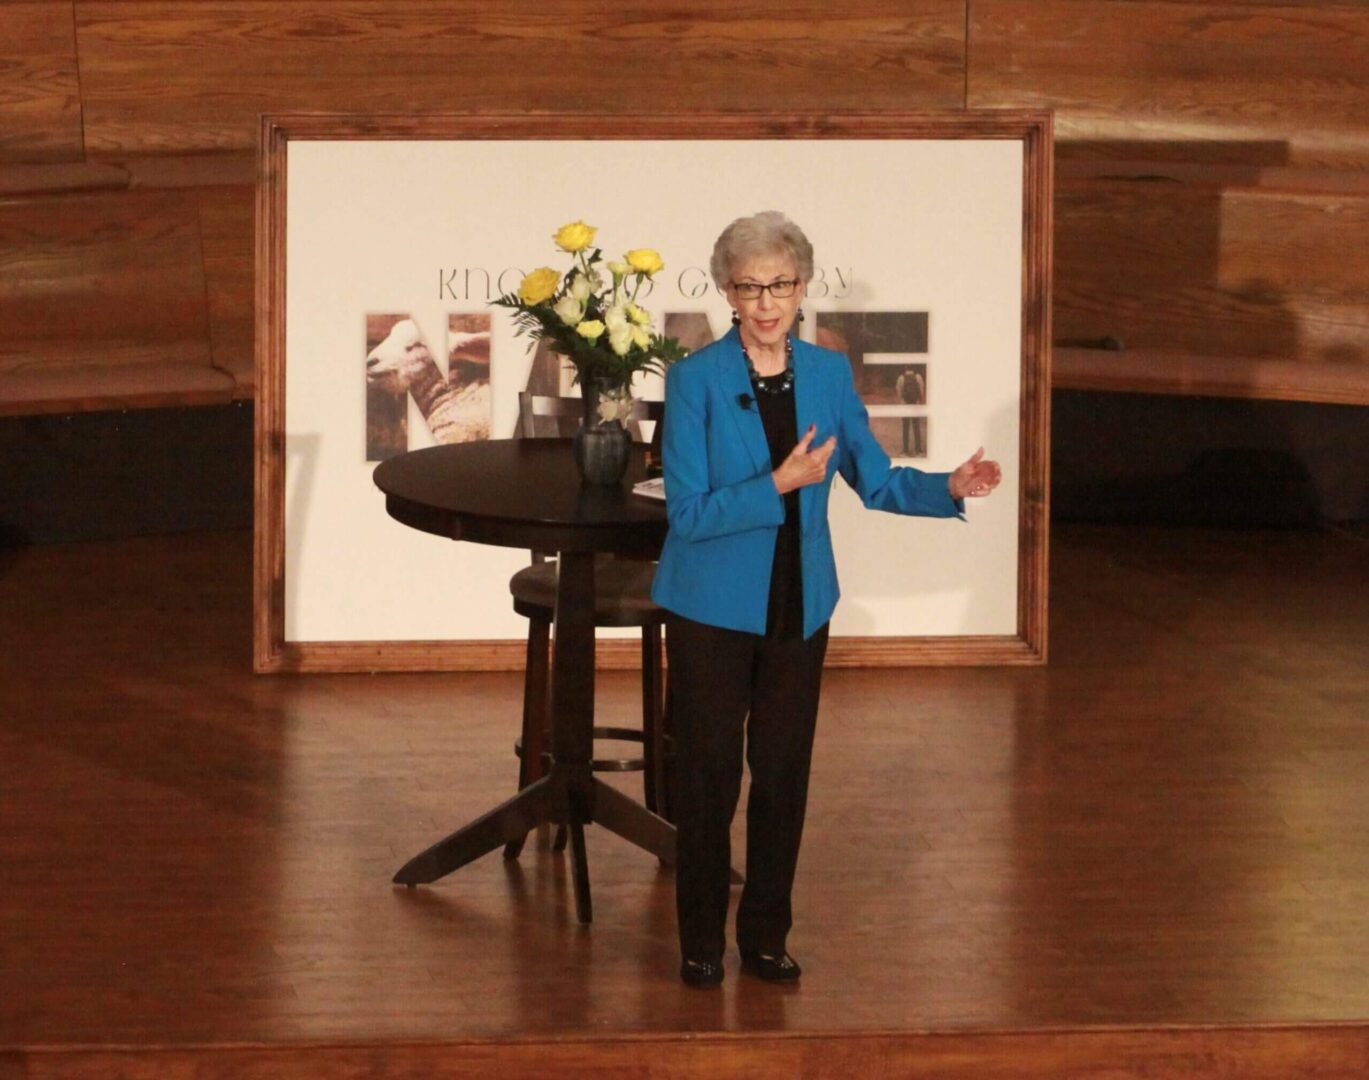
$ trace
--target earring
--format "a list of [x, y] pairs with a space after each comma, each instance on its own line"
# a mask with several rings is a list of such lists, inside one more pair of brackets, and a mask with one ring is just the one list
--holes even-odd
[[797, 312], [797, 321], [801, 324], [805, 318], [805, 314], [802, 308], [800, 307]]
[[731, 314], [731, 321], [733, 326], [739, 326], [741, 321], [739, 315], [736, 310], [733, 310]]

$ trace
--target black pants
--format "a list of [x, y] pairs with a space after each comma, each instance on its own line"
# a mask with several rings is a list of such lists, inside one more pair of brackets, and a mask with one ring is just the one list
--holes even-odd
[[672, 729], [676, 745], [675, 778], [672, 794], [678, 831], [676, 885], [680, 943], [684, 957], [707, 959], [721, 956], [725, 946], [731, 857], [730, 828], [740, 793], [744, 738], [751, 783], [747, 812], [746, 882], [737, 912], [736, 941], [741, 948], [777, 955], [783, 951], [792, 920], [791, 895], [804, 818], [811, 755], [828, 629], [826, 624], [809, 639], [762, 636], [714, 627], [680, 618], [668, 626]]

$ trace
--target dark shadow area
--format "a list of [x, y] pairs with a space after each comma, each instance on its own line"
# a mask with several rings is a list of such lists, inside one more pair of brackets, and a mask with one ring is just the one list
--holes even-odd
[[40, 544], [217, 529], [249, 528], [253, 519], [253, 406], [250, 401], [224, 405], [6, 418], [0, 421], [0, 551], [8, 551], [14, 542]]
[[4, 578], [20, 557], [24, 549], [30, 546], [31, 541], [26, 531], [21, 526], [0, 521], [0, 578]]
[[1061, 521], [1186, 524], [1231, 527], [1311, 527], [1325, 523], [1369, 520], [1369, 412], [1358, 407], [1307, 403], [1072, 391], [1053, 393], [1052, 446], [1052, 518]]

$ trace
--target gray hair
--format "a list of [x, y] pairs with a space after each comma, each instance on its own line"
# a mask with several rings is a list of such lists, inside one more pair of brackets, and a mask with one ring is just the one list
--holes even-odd
[[740, 262], [753, 257], [779, 254], [787, 256], [794, 262], [799, 278], [806, 284], [814, 273], [812, 245], [800, 228], [781, 212], [771, 210], [736, 219], [726, 227], [716, 241], [710, 263], [712, 277], [719, 290], [724, 290], [730, 281], [733, 268]]

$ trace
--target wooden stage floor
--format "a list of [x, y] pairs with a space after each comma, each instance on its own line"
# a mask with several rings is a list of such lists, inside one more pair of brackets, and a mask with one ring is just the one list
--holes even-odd
[[[430, 888], [393, 888], [389, 878], [403, 859], [512, 791], [519, 674], [257, 677], [250, 673], [250, 536], [210, 534], [0, 552], [0, 1077], [538, 1076], [1369, 1077], [1369, 543], [1351, 534], [1058, 527], [1053, 538], [1051, 663], [1047, 668], [828, 672], [790, 946], [806, 967], [797, 989], [740, 977], [733, 951], [722, 992], [691, 991], [678, 981], [671, 874], [625, 841], [589, 830], [595, 924], [577, 925], [564, 858], [531, 842], [519, 863], [490, 855]], [[636, 720], [636, 675], [602, 676], [599, 715], [608, 723]]]

